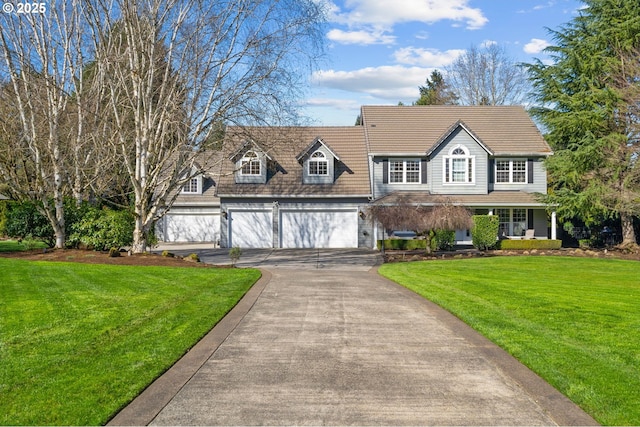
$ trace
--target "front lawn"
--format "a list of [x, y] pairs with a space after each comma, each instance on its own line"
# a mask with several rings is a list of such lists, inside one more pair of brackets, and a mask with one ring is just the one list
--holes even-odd
[[19, 242], [15, 240], [0, 240], [0, 252], [12, 252], [23, 251], [27, 249], [43, 249], [48, 247], [45, 243], [39, 241], [29, 240], [24, 243]]
[[71, 263], [37, 262], [0, 258], [0, 402], [0, 425], [98, 425], [106, 422], [187, 351], [228, 312], [260, 276], [259, 270], [245, 269], [183, 268], [123, 266]]
[[456, 260], [387, 264], [380, 267], [380, 273], [444, 307], [513, 355], [588, 412], [599, 422], [606, 425], [640, 425], [640, 263], [633, 261], [560, 257], [495, 257]]

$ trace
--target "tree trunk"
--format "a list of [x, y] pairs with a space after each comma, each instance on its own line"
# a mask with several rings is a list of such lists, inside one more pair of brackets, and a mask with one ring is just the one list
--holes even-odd
[[621, 220], [622, 232], [622, 241], [621, 245], [625, 246], [637, 244], [636, 239], [635, 231], [633, 225], [633, 216], [626, 213], [620, 213]]
[[133, 235], [133, 241], [131, 249], [131, 253], [145, 253], [147, 249], [147, 238], [148, 234], [144, 223], [143, 216], [136, 214], [135, 219], [135, 225]]

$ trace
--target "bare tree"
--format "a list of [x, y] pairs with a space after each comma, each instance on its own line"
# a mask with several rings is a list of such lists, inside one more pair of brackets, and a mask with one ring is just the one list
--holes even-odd
[[192, 175], [195, 155], [207, 150], [221, 123], [245, 125], [272, 123], [290, 118], [301, 71], [311, 62], [301, 63], [301, 59], [310, 60], [317, 49], [316, 41], [321, 39], [322, 10], [317, 2], [310, 0], [211, 1], [205, 0], [147, 0], [136, 2], [125, 0], [99, 0], [85, 3], [95, 33], [96, 77], [106, 91], [103, 95], [110, 108], [108, 117], [113, 121], [111, 141], [123, 160], [133, 190], [135, 224], [133, 252], [146, 251], [148, 234], [154, 223], [173, 202], [180, 189]]
[[446, 67], [446, 78], [451, 87], [452, 92], [457, 96], [459, 105], [513, 105], [522, 103], [526, 96], [528, 89], [528, 81], [526, 71], [512, 59], [508, 55], [505, 48], [495, 43], [482, 48], [473, 45], [462, 55], [455, 60], [450, 66]]
[[70, 94], [82, 80], [81, 72], [83, 52], [82, 43], [82, 19], [81, 10], [75, 1], [61, 1], [47, 6], [43, 3], [29, 5], [38, 8], [30, 13], [4, 13], [0, 15], [0, 51], [2, 61], [0, 75], [6, 83], [2, 88], [0, 102], [15, 124], [4, 123], [5, 134], [0, 139], [0, 176], [10, 184], [9, 193], [15, 200], [33, 200], [50, 222], [55, 234], [55, 247], [62, 248], [65, 243], [64, 197], [66, 193], [74, 143], [68, 139], [68, 129], [66, 120], [70, 106]]

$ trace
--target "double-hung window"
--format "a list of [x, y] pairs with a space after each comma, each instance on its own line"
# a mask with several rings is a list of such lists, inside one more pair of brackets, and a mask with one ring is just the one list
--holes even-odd
[[475, 157], [470, 155], [468, 150], [463, 146], [456, 146], [451, 149], [448, 155], [444, 156], [443, 175], [443, 179], [444, 183], [469, 184], [474, 183], [475, 177]]
[[325, 154], [320, 151], [315, 151], [311, 156], [308, 162], [308, 171], [309, 175], [319, 175], [324, 176], [328, 175], [328, 161]]
[[421, 163], [419, 159], [389, 159], [389, 183], [421, 183]]
[[524, 160], [497, 160], [495, 164], [496, 183], [527, 183], [527, 162]]
[[261, 175], [261, 165], [260, 160], [257, 154], [252, 151], [248, 151], [241, 160], [241, 175]]

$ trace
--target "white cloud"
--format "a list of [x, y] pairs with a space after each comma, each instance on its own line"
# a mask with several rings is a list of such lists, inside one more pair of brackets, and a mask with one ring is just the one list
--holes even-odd
[[312, 98], [304, 101], [303, 105], [310, 107], [324, 107], [333, 109], [344, 110], [350, 110], [359, 109], [361, 105], [357, 101], [352, 99], [336, 98]]
[[351, 0], [346, 3], [350, 10], [346, 12], [336, 13], [336, 21], [343, 23], [375, 24], [389, 26], [404, 22], [419, 22], [432, 23], [444, 20], [449, 20], [465, 23], [468, 29], [477, 29], [483, 27], [488, 21], [480, 9], [468, 6], [469, 0], [378, 0], [374, 1], [368, 0]]
[[429, 49], [410, 47], [402, 48], [394, 52], [394, 57], [397, 62], [401, 64], [416, 65], [424, 67], [443, 67], [452, 63], [459, 56], [461, 55], [466, 51], [458, 49], [454, 49], [443, 52], [436, 49]]
[[541, 39], [533, 38], [530, 42], [524, 45], [523, 48], [524, 52], [531, 54], [536, 54], [541, 52], [547, 47], [551, 45], [548, 41]]
[[380, 31], [367, 31], [363, 30], [355, 31], [345, 31], [337, 29], [332, 29], [327, 34], [327, 39], [343, 44], [358, 44], [362, 45], [381, 44], [393, 44], [395, 41], [395, 37], [387, 35]]
[[487, 48], [498, 44], [498, 42], [493, 40], [484, 40], [480, 45], [481, 48]]
[[345, 71], [325, 70], [314, 73], [313, 82], [322, 87], [350, 92], [367, 94], [374, 97], [393, 101], [417, 99], [419, 97], [418, 86], [423, 84], [433, 70], [432, 68], [412, 67], [397, 66], [369, 67], [353, 71]]

